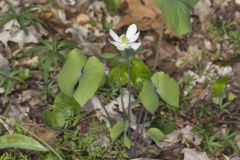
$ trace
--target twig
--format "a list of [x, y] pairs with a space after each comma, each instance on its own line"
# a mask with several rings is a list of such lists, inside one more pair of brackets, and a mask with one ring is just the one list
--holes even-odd
[[163, 35], [163, 31], [164, 23], [161, 23], [160, 27], [160, 31], [157, 44], [156, 49], [156, 53], [154, 61], [153, 70], [156, 70], [157, 65], [160, 54], [160, 51], [161, 43]]
[[105, 106], [103, 105], [101, 105], [104, 111], [107, 116], [106, 116], [109, 122], [111, 127], [112, 127], [112, 121], [111, 117], [108, 112]]

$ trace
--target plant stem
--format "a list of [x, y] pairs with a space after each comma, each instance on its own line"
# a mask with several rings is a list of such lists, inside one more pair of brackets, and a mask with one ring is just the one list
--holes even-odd
[[[144, 116], [142, 125], [141, 132], [140, 132], [138, 141], [135, 143], [140, 144], [141, 142], [141, 136], [142, 136], [145, 125], [147, 116], [148, 113], [146, 112]], [[137, 147], [137, 146], [136, 145], [136, 147]]]
[[123, 115], [124, 120], [126, 117], [126, 113], [124, 105], [123, 98], [122, 88], [120, 80], [121, 76], [120, 78], [120, 63], [119, 60], [117, 65], [118, 75], [118, 85], [121, 99], [121, 103]]
[[137, 141], [139, 132], [139, 128], [143, 112], [143, 107], [141, 107], [137, 122], [136, 130], [134, 136], [134, 144], [132, 148], [131, 149], [130, 154], [130, 158], [134, 158], [136, 154], [137, 145]]
[[[131, 107], [130, 109], [131, 105], [131, 79], [130, 64], [130, 59], [129, 55], [130, 57], [129, 52], [129, 50], [128, 50], [124, 53], [126, 53], [126, 57], [128, 72], [128, 87], [127, 85], [129, 94], [128, 101], [128, 113], [127, 113], [129, 125], [130, 127], [131, 119], [130, 115]], [[130, 135], [131, 132], [129, 128], [128, 133], [130, 137]]]
[[112, 122], [111, 117], [106, 109], [106, 108], [103, 104], [102, 107], [103, 108], [105, 113], [106, 113], [108, 121], [109, 121], [111, 128], [112, 126]]
[[163, 35], [163, 31], [164, 23], [161, 23], [160, 30], [160, 31], [157, 44], [156, 49], [156, 53], [154, 61], [153, 70], [156, 70], [157, 65], [160, 54], [160, 51], [161, 43]]

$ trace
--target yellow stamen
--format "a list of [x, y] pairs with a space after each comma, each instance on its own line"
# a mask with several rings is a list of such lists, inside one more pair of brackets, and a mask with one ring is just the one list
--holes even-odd
[[122, 43], [126, 45], [127, 43], [127, 38], [124, 34], [122, 38]]

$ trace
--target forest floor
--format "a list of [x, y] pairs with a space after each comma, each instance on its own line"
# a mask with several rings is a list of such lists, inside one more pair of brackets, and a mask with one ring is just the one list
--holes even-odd
[[[137, 57], [144, 61], [148, 67], [152, 69], [156, 50], [160, 52], [156, 70], [163, 71], [176, 79], [180, 87], [180, 110], [174, 112], [166, 108], [160, 108], [155, 114], [156, 123], [165, 124], [165, 129], [169, 131], [160, 147], [145, 137], [137, 149], [137, 157], [167, 160], [206, 160], [210, 159], [223, 160], [240, 160], [240, 42], [240, 0], [201, 0], [192, 8], [190, 18], [192, 26], [192, 32], [180, 37], [172, 32], [168, 27], [164, 25], [162, 41], [158, 42], [163, 21], [154, 4], [147, 0], [124, 0], [117, 11], [113, 11], [103, 0], [58, 0], [54, 1], [42, 0], [9, 0], [16, 11], [20, 11], [31, 5], [37, 10], [32, 14], [42, 21], [37, 21], [26, 27], [28, 35], [23, 32], [24, 28], [20, 28], [14, 20], [7, 23], [0, 21], [0, 74], [0, 135], [5, 135], [12, 132], [23, 133], [23, 127], [54, 148], [63, 158], [76, 160], [85, 159], [93, 160], [98, 159], [127, 159], [128, 151], [120, 146], [112, 144], [109, 135], [109, 131], [103, 109], [98, 106], [104, 106], [112, 114], [116, 116], [117, 112], [114, 108], [118, 104], [119, 90], [105, 85], [101, 87], [90, 101], [88, 107], [84, 106], [78, 114], [71, 114], [68, 119], [64, 119], [64, 126], [60, 125], [62, 115], [51, 121], [47, 114], [42, 114], [54, 104], [54, 99], [59, 91], [57, 80], [57, 76], [66, 58], [65, 54], [75, 47], [79, 47], [85, 55], [98, 57], [103, 53], [113, 53], [118, 52], [114, 46], [109, 43], [109, 32], [111, 28], [119, 33], [125, 31], [130, 24], [135, 23], [140, 31], [141, 48], [138, 50]], [[5, 149], [0, 151], [0, 160], [16, 159], [27, 160], [45, 159], [52, 160], [58, 159], [54, 154], [34, 151], [28, 151], [20, 149]], [[0, 1], [0, 13], [5, 16], [9, 15], [9, 8], [4, 1]], [[215, 90], [222, 90], [221, 99], [214, 97]], [[106, 67], [112, 64], [105, 63]]]

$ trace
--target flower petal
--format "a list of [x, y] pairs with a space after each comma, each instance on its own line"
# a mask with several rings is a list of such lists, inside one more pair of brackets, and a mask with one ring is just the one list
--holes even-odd
[[118, 50], [122, 51], [126, 49], [126, 46], [125, 46], [121, 43], [114, 41], [109, 40], [111, 44], [113, 44]]
[[136, 50], [140, 47], [141, 43], [130, 43], [129, 46], [130, 44], [130, 48], [133, 48], [131, 49]]
[[131, 39], [136, 33], [137, 32], [137, 28], [136, 24], [133, 24], [129, 26], [127, 30], [126, 35], [127, 39]]
[[121, 40], [115, 32], [111, 29], [110, 28], [110, 32], [109, 32], [114, 41], [119, 42], [121, 42]]
[[132, 43], [136, 41], [138, 38], [140, 34], [140, 32], [138, 32], [130, 39], [129, 39], [128, 43]]

